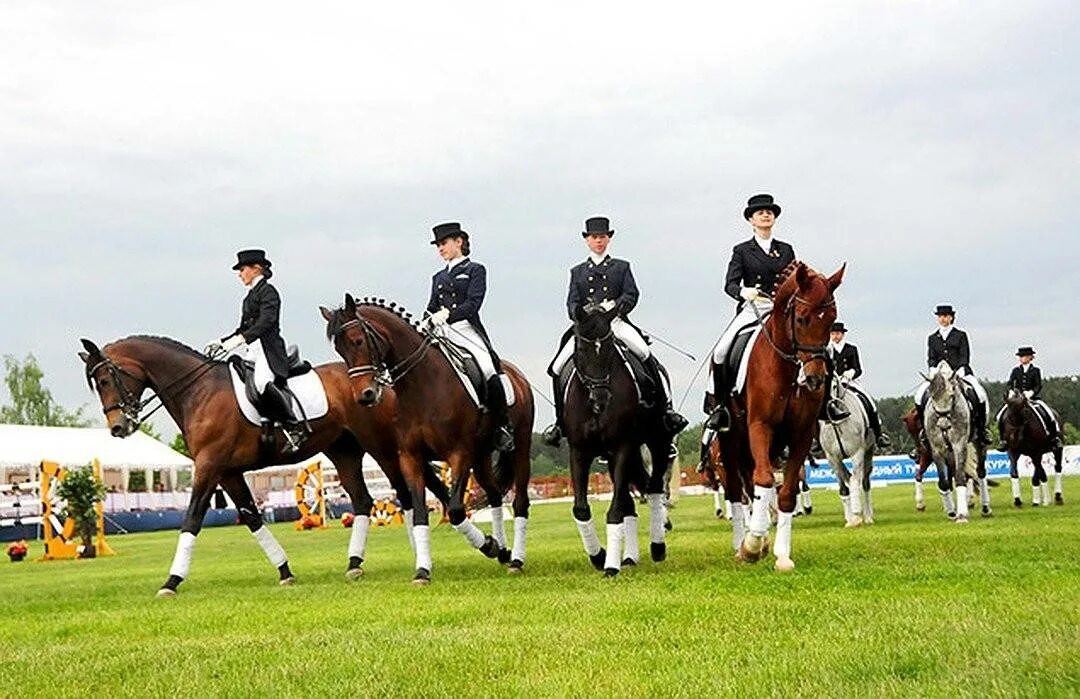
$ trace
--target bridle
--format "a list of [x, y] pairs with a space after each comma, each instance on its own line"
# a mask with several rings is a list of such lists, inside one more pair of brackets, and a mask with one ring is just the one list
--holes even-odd
[[[605, 373], [598, 376], [588, 374], [582, 367], [580, 362], [575, 362], [575, 373], [583, 386], [589, 394], [589, 402], [594, 405], [594, 410], [598, 410], [595, 393], [602, 390], [610, 391], [611, 376], [610, 365]], [[598, 357], [603, 346], [612, 340], [614, 332], [609, 328], [606, 334], [598, 338], [587, 338], [583, 336], [575, 324], [575, 354], [582, 349], [584, 345], [592, 344]]]
[[[102, 351], [101, 360], [87, 369], [86, 378], [91, 390], [96, 390], [94, 385], [96, 373], [104, 367], [109, 373], [117, 390], [118, 401], [103, 407], [103, 414], [107, 415], [111, 412], [118, 410], [134, 425], [133, 431], [138, 428], [150, 417], [165, 405], [160, 396], [185, 390], [211, 369], [217, 366], [217, 362], [208, 358], [194, 368], [160, 389], [152, 390], [150, 396], [141, 401], [122, 378], [126, 377], [140, 384], [140, 379], [118, 365]], [[146, 414], [141, 412], [156, 399], [160, 403]], [[183, 386], [176, 387], [183, 382]]]
[[372, 374], [377, 393], [376, 401], [381, 397], [383, 390], [394, 385], [417, 366], [424, 358], [428, 349], [439, 341], [432, 334], [422, 333], [422, 341], [415, 350], [394, 366], [388, 366], [385, 360], [385, 354], [391, 345], [388, 339], [379, 332], [357, 309], [354, 318], [342, 323], [331, 336], [336, 337], [351, 327], [359, 326], [364, 333], [369, 349], [369, 363], [347, 368], [349, 378], [355, 378]]

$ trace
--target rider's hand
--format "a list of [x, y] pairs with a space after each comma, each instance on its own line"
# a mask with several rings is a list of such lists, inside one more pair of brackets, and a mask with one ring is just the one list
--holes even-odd
[[205, 346], [204, 354], [210, 357], [214, 357], [219, 354], [225, 352], [220, 342], [216, 341], [212, 341]]
[[227, 352], [230, 352], [244, 345], [245, 343], [244, 337], [240, 334], [238, 334], [225, 339], [221, 344], [222, 349]]
[[740, 289], [740, 295], [743, 300], [754, 302], [760, 295], [758, 288], [748, 287], [744, 287]]
[[616, 307], [616, 301], [612, 300], [607, 300], [600, 303], [599, 305], [602, 310], [606, 312], [611, 310]]
[[1029, 399], [1033, 398], [1034, 392], [1035, 391], [1029, 390], [1025, 391], [1023, 391], [1023, 395], [1027, 398]]
[[855, 372], [854, 369], [848, 369], [842, 373], [842, 376], [845, 381], [849, 381], [853, 380]]
[[439, 326], [445, 325], [450, 314], [449, 310], [445, 308], [442, 308], [430, 315], [430, 321], [432, 325]]

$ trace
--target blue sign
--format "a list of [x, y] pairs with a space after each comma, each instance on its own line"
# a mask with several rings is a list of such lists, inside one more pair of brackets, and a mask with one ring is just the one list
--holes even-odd
[[[918, 465], [907, 455], [888, 455], [873, 458], [872, 482], [885, 482], [890, 483], [914, 481]], [[994, 451], [986, 454], [986, 476], [999, 477], [1008, 477], [1010, 473], [1008, 454]], [[832, 469], [826, 462], [820, 461], [817, 468], [808, 468], [807, 481], [811, 486], [820, 486], [837, 485], [837, 480]], [[925, 479], [937, 481], [937, 468], [932, 462], [924, 475]], [[852, 469], [851, 460], [845, 460], [848, 470]]]

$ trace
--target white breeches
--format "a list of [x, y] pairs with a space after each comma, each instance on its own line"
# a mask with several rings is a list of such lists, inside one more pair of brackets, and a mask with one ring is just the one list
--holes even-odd
[[[611, 322], [611, 330], [615, 337], [620, 341], [636, 356], [643, 361], [651, 355], [648, 345], [635, 328], [621, 318], [615, 317]], [[561, 347], [552, 364], [552, 372], [557, 376], [572, 357], [575, 349], [575, 340], [573, 336]]]
[[[961, 378], [974, 390], [979, 401], [984, 407], [988, 405], [988, 399], [984, 388], [976, 376], [969, 373]], [[924, 381], [915, 389], [914, 397], [916, 405], [921, 405], [925, 396], [926, 391], [929, 386], [929, 382]]]
[[450, 341], [463, 347], [473, 354], [486, 380], [496, 375], [495, 367], [489, 350], [483, 339], [468, 320], [460, 320], [447, 326], [446, 336]]
[[269, 365], [261, 344], [261, 340], [257, 339], [246, 346], [246, 359], [254, 362], [254, 380], [256, 385], [261, 393], [269, 383], [273, 383], [275, 377]]
[[[742, 328], [758, 319], [758, 314], [764, 314], [772, 309], [772, 301], [760, 301], [753, 304], [746, 302], [741, 310], [730, 321], [713, 350], [713, 363], [722, 364], [733, 340], [738, 331]], [[755, 313], [754, 305], [759, 312]]]

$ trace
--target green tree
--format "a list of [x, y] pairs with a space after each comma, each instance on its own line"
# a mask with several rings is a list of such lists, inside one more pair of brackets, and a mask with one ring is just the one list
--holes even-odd
[[191, 456], [190, 452], [186, 444], [186, 441], [182, 433], [178, 433], [174, 438], [170, 445], [173, 450], [181, 454], [190, 458]]
[[94, 557], [93, 544], [98, 525], [96, 504], [105, 500], [106, 491], [103, 483], [97, 479], [90, 465], [78, 469], [69, 470], [57, 488], [57, 496], [67, 501], [61, 519], [72, 518], [75, 522], [75, 530], [82, 539], [84, 550], [83, 557]]
[[12, 404], [0, 406], [0, 423], [13, 424], [78, 427], [88, 427], [92, 422], [83, 415], [83, 406], [71, 412], [56, 403], [50, 392], [42, 383], [44, 374], [33, 355], [29, 353], [22, 363], [10, 355], [4, 356], [5, 372], [5, 381]]

